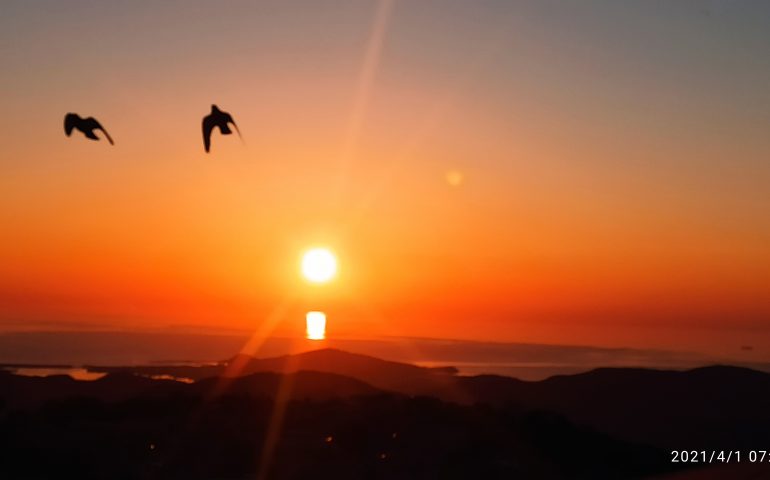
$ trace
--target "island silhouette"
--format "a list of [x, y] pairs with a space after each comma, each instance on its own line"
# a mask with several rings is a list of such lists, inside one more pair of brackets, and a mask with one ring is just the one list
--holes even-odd
[[[679, 371], [603, 367], [583, 374], [556, 376], [538, 382], [493, 375], [463, 376], [451, 367], [428, 368], [332, 349], [323, 349], [264, 359], [240, 354], [217, 364], [205, 366], [85, 367], [105, 376], [86, 382], [62, 374], [39, 378], [0, 372], [0, 474], [5, 478], [49, 478], [62, 475], [74, 478], [255, 478], [258, 474], [265, 478], [573, 478], [596, 479], [652, 478], [675, 473], [683, 478], [698, 478], [697, 465], [670, 462], [672, 449], [750, 449], [770, 441], [770, 374], [740, 367], [716, 366]], [[277, 418], [281, 419], [274, 439], [269, 439]], [[269, 463], [262, 455], [270, 441]]]

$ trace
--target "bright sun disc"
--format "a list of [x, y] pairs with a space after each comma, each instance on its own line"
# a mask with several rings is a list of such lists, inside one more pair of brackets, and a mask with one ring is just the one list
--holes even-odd
[[337, 262], [335, 257], [329, 249], [321, 248], [314, 248], [306, 252], [303, 256], [301, 264], [302, 273], [307, 280], [316, 283], [323, 283], [328, 281], [335, 275], [337, 268]]

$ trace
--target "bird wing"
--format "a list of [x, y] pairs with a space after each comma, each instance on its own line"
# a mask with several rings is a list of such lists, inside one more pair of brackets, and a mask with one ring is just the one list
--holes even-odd
[[215, 125], [215, 121], [212, 115], [207, 115], [209, 116], [204, 117], [202, 123], [202, 129], [204, 144], [204, 148], [207, 154], [210, 150], [211, 137], [211, 133]]
[[99, 129], [103, 132], [105, 136], [111, 145], [115, 145], [112, 139], [105, 129], [104, 128], [97, 120], [92, 118], [91, 120], [93, 121], [94, 128]]
[[238, 134], [242, 141], [243, 139], [242, 135], [238, 127], [233, 118], [230, 114], [226, 114], [225, 118], [226, 122], [227, 123], [231, 123], [234, 127]]
[[64, 128], [66, 136], [70, 136], [78, 121], [78, 115], [71, 113], [67, 113], [64, 118]]

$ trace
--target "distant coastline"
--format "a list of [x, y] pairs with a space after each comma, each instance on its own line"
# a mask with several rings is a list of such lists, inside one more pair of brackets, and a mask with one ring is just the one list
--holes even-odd
[[[270, 357], [328, 347], [429, 367], [456, 367], [460, 375], [496, 374], [528, 380], [540, 380], [556, 375], [575, 374], [601, 367], [632, 367], [681, 370], [716, 364], [736, 365], [770, 372], [770, 361], [749, 361], [738, 358], [719, 358], [686, 352], [563, 345], [479, 342], [414, 338], [391, 338], [372, 340], [338, 339], [318, 343], [281, 338], [272, 338], [265, 341], [257, 352], [246, 352], [258, 357]], [[42, 369], [78, 369], [87, 365], [116, 366], [156, 365], [190, 367], [214, 365], [241, 351], [247, 340], [245, 335], [224, 335], [112, 332], [16, 332], [0, 334], [0, 366], [5, 369], [31, 368]]]

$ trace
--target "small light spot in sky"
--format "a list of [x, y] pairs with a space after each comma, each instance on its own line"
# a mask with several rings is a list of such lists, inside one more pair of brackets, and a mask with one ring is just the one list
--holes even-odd
[[445, 179], [448, 184], [453, 187], [457, 187], [461, 185], [464, 181], [464, 177], [462, 173], [457, 170], [453, 169], [445, 172]]

